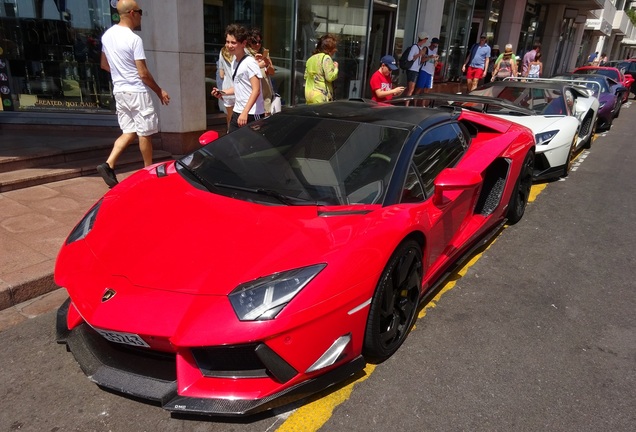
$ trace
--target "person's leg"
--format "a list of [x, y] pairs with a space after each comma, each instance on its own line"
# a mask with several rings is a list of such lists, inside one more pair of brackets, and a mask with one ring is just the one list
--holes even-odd
[[[411, 96], [413, 93], [415, 89], [415, 82], [413, 81], [409, 81], [407, 84], [406, 93], [405, 91], [405, 96]], [[406, 106], [408, 106], [410, 105], [410, 101], [406, 101]]]
[[227, 126], [226, 133], [229, 133], [230, 127], [230, 123], [232, 118], [233, 110], [233, 106], [228, 106], [227, 108], [226, 106], [227, 116]]
[[107, 185], [111, 188], [118, 184], [118, 181], [114, 170], [117, 160], [126, 147], [133, 141], [136, 135], [135, 133], [123, 133], [115, 142], [112, 150], [106, 162], [97, 166], [97, 171], [103, 179]]
[[[416, 83], [414, 87], [413, 95], [418, 95], [423, 93], [423, 88], [421, 88], [420, 83], [420, 79], [419, 77], [423, 75], [422, 74], [421, 71], [418, 76], [418, 81]], [[413, 106], [422, 106], [422, 101], [418, 100], [414, 100], [413, 102]]]
[[[404, 91], [403, 96], [411, 96], [414, 92], [417, 79], [418, 75], [417, 71], [406, 70], [407, 80], [407, 84], [405, 92]], [[405, 106], [409, 106], [410, 102], [411, 101], [407, 101]]]
[[139, 146], [142, 156], [144, 162], [144, 166], [146, 167], [152, 164], [152, 156], [153, 152], [152, 143], [152, 136], [139, 136]]
[[106, 162], [110, 167], [110, 168], [114, 169], [117, 161], [122, 152], [132, 143], [137, 135], [133, 132], [134, 133], [124, 133], [116, 140], [109, 156]]
[[240, 127], [238, 124], [238, 118], [240, 114], [241, 113], [233, 112], [231, 119], [228, 133], [234, 132], [235, 131], [239, 129]]

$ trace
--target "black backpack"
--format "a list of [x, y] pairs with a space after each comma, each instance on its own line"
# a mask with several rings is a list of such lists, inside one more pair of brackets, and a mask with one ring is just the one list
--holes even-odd
[[409, 70], [412, 66], [414, 62], [414, 60], [408, 60], [408, 56], [413, 46], [415, 46], [418, 44], [413, 44], [415, 45], [410, 46], [407, 50], [403, 51], [399, 60], [399, 67], [404, 70]]

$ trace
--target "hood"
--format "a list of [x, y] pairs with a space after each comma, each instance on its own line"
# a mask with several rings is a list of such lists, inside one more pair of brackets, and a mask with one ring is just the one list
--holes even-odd
[[[351, 211], [352, 207], [319, 208], [331, 210], [328, 217], [321, 216], [317, 206], [292, 206], [259, 204], [230, 198], [194, 188], [177, 173], [158, 178], [149, 171], [143, 171], [114, 189], [105, 197], [92, 230], [86, 238], [87, 245], [110, 277], [124, 277], [132, 284], [140, 287], [195, 294], [225, 295], [241, 283], [278, 272], [328, 261], [333, 253], [346, 245], [367, 227], [373, 207], [366, 207], [367, 211]], [[355, 210], [365, 210], [356, 205]]]
[[[534, 134], [540, 133], [551, 129], [555, 129], [555, 127], [565, 116], [560, 115], [540, 116], [515, 116], [499, 115], [496, 117], [504, 118], [512, 122], [523, 125], [531, 129]], [[560, 129], [557, 126], [556, 129]]]

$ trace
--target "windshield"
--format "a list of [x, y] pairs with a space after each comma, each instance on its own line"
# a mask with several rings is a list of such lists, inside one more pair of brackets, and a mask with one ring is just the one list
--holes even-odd
[[409, 130], [351, 121], [286, 115], [282, 113], [243, 127], [184, 157], [178, 161], [179, 171], [192, 181], [200, 182], [208, 190], [234, 198], [275, 204], [300, 205], [314, 204], [325, 205], [369, 204], [382, 202], [394, 167]]
[[[542, 88], [526, 86], [517, 86], [495, 85], [486, 87], [471, 92], [471, 95], [489, 96], [506, 100], [518, 106], [532, 110], [538, 115], [567, 115], [568, 111], [566, 107], [562, 93], [559, 89], [549, 88]], [[490, 109], [487, 112], [495, 114], [498, 113]]]
[[585, 87], [593, 91], [595, 97], [599, 97], [599, 86], [601, 93], [606, 93], [611, 92], [606, 78], [592, 75], [581, 75], [577, 76], [557, 76], [553, 78], [560, 79], [569, 81], [576, 85]]
[[579, 69], [581, 70], [576, 70], [575, 73], [580, 74], [580, 73], [585, 74], [596, 74], [606, 76], [613, 79], [617, 81], [621, 81], [620, 80], [619, 74], [617, 70], [609, 69]]

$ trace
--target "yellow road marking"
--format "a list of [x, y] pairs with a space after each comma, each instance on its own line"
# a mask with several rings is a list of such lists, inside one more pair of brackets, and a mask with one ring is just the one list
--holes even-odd
[[[331, 417], [335, 408], [342, 403], [349, 399], [355, 385], [369, 378], [377, 366], [372, 364], [367, 364], [364, 370], [364, 376], [323, 397], [302, 406], [292, 413], [277, 430], [277, 432], [314, 432], [319, 430]], [[434, 308], [444, 294], [456, 286], [457, 281], [467, 273], [468, 269], [476, 263], [486, 250], [488, 250], [495, 242], [498, 237], [498, 235], [491, 240], [486, 249], [473, 257], [456, 273], [458, 277], [454, 277], [442, 287], [437, 295], [425, 305], [418, 315], [418, 320], [424, 317], [429, 309]], [[543, 184], [533, 185], [530, 192], [529, 202], [534, 201], [539, 193], [545, 189], [547, 184]], [[415, 330], [416, 326], [412, 328]]]
[[531, 187], [530, 193], [529, 197], [528, 202], [533, 202], [540, 193], [547, 187], [547, 183], [542, 183], [544, 184], [536, 184]]

